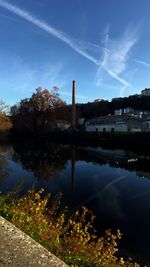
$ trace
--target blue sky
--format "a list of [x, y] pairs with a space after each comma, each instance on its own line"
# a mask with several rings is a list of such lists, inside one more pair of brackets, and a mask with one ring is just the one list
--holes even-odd
[[138, 93], [146, 87], [150, 87], [150, 29], [150, 15], [149, 17], [150, 4], [150, 0], [44, 0], [0, 0], [0, 20], [1, 24], [0, 31], [0, 98], [11, 104], [13, 104], [27, 97], [30, 97], [36, 88], [40, 86], [51, 90], [56, 84], [59, 88], [60, 97], [64, 99], [67, 103], [71, 103], [71, 94], [72, 80], [76, 80], [77, 102], [90, 102], [97, 98], [101, 98], [110, 100], [115, 97], [126, 96]]

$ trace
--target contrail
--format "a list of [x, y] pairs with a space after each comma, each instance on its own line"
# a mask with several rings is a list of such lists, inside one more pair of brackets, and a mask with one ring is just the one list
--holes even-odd
[[134, 61], [143, 65], [149, 68], [150, 68], [150, 64], [147, 63], [143, 61], [139, 60], [134, 60]]
[[126, 175], [122, 175], [124, 176], [120, 176], [107, 184], [106, 186], [103, 187], [105, 188], [99, 189], [92, 195], [86, 199], [81, 203], [80, 203], [75, 207], [74, 208], [75, 210], [79, 208], [83, 205], [84, 205], [89, 202], [93, 199], [98, 195], [102, 193], [104, 191], [111, 187], [113, 185], [126, 178], [128, 176]]
[[146, 190], [148, 191], [145, 191], [141, 193], [134, 195], [130, 198], [127, 200], [131, 200], [136, 199], [143, 196], [147, 194], [150, 194], [150, 190]]
[[[19, 16], [29, 22], [33, 24], [52, 35], [59, 39], [65, 43], [75, 51], [79, 54], [86, 58], [92, 62], [99, 67], [102, 67], [109, 75], [123, 84], [127, 86], [130, 84], [124, 80], [110, 70], [104, 66], [101, 66], [101, 64], [99, 60], [98, 60], [88, 53], [84, 49], [86, 46], [84, 42], [75, 41], [65, 33], [56, 29], [45, 22], [36, 18], [30, 13], [16, 6], [2, 0], [0, 0], [0, 6], [13, 13]], [[106, 48], [99, 47], [99, 48], [105, 49], [104, 50], [105, 52], [109, 50]], [[96, 48], [98, 48], [98, 46], [95, 45]], [[88, 45], [89, 45], [89, 43], [85, 43]], [[91, 46], [94, 47], [94, 45]]]
[[75, 51], [84, 57], [88, 59], [95, 64], [99, 66], [99, 61], [90, 55], [82, 49], [66, 34], [60, 31], [49, 25], [43, 21], [38, 19], [26, 11], [22, 9], [21, 9], [16, 6], [4, 1], [0, 0], [0, 6], [17, 15], [21, 17], [27, 21], [35, 25], [45, 31], [59, 39], [65, 43], [69, 46]]
[[101, 67], [106, 70], [110, 76], [111, 76], [120, 82], [127, 87], [131, 84], [130, 83], [121, 78], [117, 75], [107, 68], [103, 66]]

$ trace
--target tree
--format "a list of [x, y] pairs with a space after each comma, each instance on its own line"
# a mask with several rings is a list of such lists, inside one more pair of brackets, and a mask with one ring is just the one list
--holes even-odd
[[4, 102], [1, 98], [0, 103], [0, 114], [7, 114], [8, 113], [9, 105], [6, 104], [6, 102]]
[[41, 87], [37, 88], [35, 93], [32, 94], [31, 98], [28, 98], [21, 100], [19, 104], [12, 107], [11, 108], [11, 113], [14, 126], [14, 131], [17, 132], [24, 133], [22, 134], [29, 133], [44, 133], [48, 132], [51, 128], [55, 127], [55, 120], [57, 119], [62, 120], [66, 119], [67, 115], [67, 106], [65, 102], [60, 98], [58, 92], [58, 88], [55, 86], [50, 92], [46, 89], [42, 89]]
[[27, 98], [20, 101], [19, 106], [15, 105], [12, 107], [11, 108], [11, 114], [14, 115], [20, 114], [23, 115], [29, 113], [39, 112], [54, 111], [67, 105], [66, 104], [59, 96], [58, 93], [58, 89], [55, 85], [50, 93], [48, 90], [49, 89], [43, 89], [40, 87], [37, 88], [35, 93], [32, 94], [31, 98]]
[[0, 132], [6, 133], [7, 132], [12, 128], [12, 123], [8, 115], [7, 116], [9, 106], [2, 100], [0, 100]]

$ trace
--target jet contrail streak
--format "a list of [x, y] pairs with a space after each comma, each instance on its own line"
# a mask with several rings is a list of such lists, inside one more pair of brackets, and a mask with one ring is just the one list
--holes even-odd
[[126, 175], [122, 176], [120, 176], [114, 180], [108, 183], [104, 188], [100, 189], [99, 189], [92, 195], [86, 199], [81, 203], [79, 204], [74, 208], [75, 210], [79, 208], [89, 202], [101, 193], [109, 188], [113, 185], [126, 178], [128, 176]]
[[49, 25], [43, 21], [38, 19], [26, 11], [17, 7], [17, 6], [11, 4], [0, 0], [0, 6], [17, 15], [21, 17], [27, 21], [35, 25], [45, 31], [59, 39], [68, 45], [75, 51], [81, 55], [97, 65], [99, 65], [99, 61], [90, 55], [85, 51], [78, 46], [68, 35], [60, 31]]
[[[0, 0], [0, 6], [9, 11], [19, 16], [29, 22], [33, 24], [52, 35], [59, 39], [65, 43], [75, 51], [79, 54], [86, 58], [92, 62], [99, 67], [101, 67], [112, 77], [123, 84], [127, 86], [130, 84], [124, 80], [117, 75], [113, 73], [113, 71], [101, 66], [101, 62], [88, 53], [86, 51], [83, 46], [84, 42], [75, 41], [65, 33], [61, 31], [60, 31], [43, 21], [38, 19], [35, 17], [30, 13], [16, 6], [2, 0]], [[103, 48], [105, 52], [106, 51], [109, 49]]]

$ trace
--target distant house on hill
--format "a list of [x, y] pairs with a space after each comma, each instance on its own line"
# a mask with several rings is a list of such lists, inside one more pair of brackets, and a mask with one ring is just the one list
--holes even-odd
[[97, 103], [104, 101], [104, 99], [95, 99], [94, 102]]
[[143, 119], [150, 119], [150, 111], [144, 110], [134, 110], [134, 109], [130, 107], [128, 107], [124, 108], [118, 109], [114, 111], [114, 115], [122, 115], [124, 114], [132, 116], [130, 117], [135, 117]]
[[128, 114], [133, 115], [134, 113], [134, 109], [130, 107], [125, 107], [127, 108], [123, 108], [115, 110], [114, 113], [115, 115], [119, 115]]
[[141, 95], [146, 96], [150, 96], [150, 88], [145, 88], [145, 89], [141, 91]]

